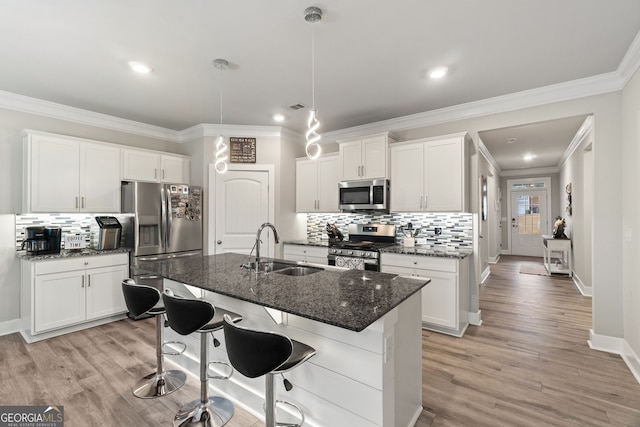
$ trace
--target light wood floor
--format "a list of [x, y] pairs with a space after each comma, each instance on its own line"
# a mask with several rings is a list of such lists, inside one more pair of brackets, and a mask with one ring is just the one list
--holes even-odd
[[[518, 274], [520, 263], [542, 260], [503, 256], [498, 264], [491, 266], [491, 274], [479, 291], [483, 325], [469, 328], [462, 339], [427, 331], [423, 332], [423, 403], [425, 410], [415, 426], [640, 426], [640, 387], [620, 357], [588, 349], [587, 341], [591, 322], [591, 298], [582, 297], [569, 278]], [[125, 320], [28, 345], [16, 334], [0, 337], [0, 405], [65, 405], [65, 427], [112, 426], [170, 426], [177, 407], [199, 396], [199, 381], [194, 377], [188, 377], [187, 385], [162, 399], [146, 400], [134, 398], [130, 390], [135, 381], [150, 372], [154, 364], [154, 322], [149, 319], [137, 322]], [[236, 414], [228, 427], [263, 427], [263, 423], [236, 406]]]

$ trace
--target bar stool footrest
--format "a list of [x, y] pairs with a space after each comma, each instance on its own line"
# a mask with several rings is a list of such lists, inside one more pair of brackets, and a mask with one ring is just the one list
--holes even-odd
[[211, 365], [221, 365], [225, 366], [228, 370], [228, 374], [224, 375], [215, 375], [207, 374], [208, 378], [211, 379], [225, 380], [230, 378], [233, 374], [234, 370], [230, 363], [223, 361], [212, 361], [208, 362], [208, 369], [211, 369]]
[[[162, 345], [162, 354], [165, 355], [176, 356], [181, 355], [185, 352], [187, 347], [186, 343], [179, 341], [165, 341]], [[165, 350], [165, 346], [169, 346], [167, 345], [174, 345], [179, 347], [179, 349], [177, 350]]]
[[[276, 400], [275, 403], [276, 409], [279, 404], [288, 406], [292, 408], [297, 412], [300, 419], [299, 423], [292, 423], [278, 422], [276, 419], [276, 426], [287, 427], [300, 427], [304, 424], [305, 418], [304, 413], [298, 406], [291, 402], [282, 400]], [[263, 406], [263, 410], [265, 410], [266, 402]]]

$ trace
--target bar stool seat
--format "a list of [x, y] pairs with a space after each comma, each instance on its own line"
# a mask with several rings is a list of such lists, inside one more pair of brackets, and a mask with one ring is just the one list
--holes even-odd
[[163, 348], [165, 343], [163, 339], [163, 317], [165, 309], [161, 302], [161, 294], [157, 289], [149, 286], [137, 284], [133, 279], [126, 279], [121, 282], [126, 305], [131, 315], [135, 317], [145, 314], [155, 316], [156, 322], [156, 371], [142, 378], [133, 388], [133, 394], [140, 398], [154, 398], [170, 394], [186, 383], [186, 373], [180, 370], [174, 370], [164, 371], [164, 354], [170, 354], [174, 355], [181, 354], [181, 352], [165, 352]]
[[[288, 371], [297, 367], [316, 354], [315, 349], [301, 342], [292, 339], [282, 334], [274, 332], [257, 330], [235, 325], [231, 318], [224, 317], [224, 330], [227, 353], [232, 366], [243, 375], [251, 379], [265, 375], [265, 427], [275, 427], [276, 425], [298, 427], [304, 423], [304, 413], [300, 408], [291, 402], [275, 400], [275, 391], [274, 376]], [[277, 423], [275, 419], [275, 410], [277, 402], [283, 403], [292, 407], [298, 411], [301, 420], [298, 424]], [[292, 387], [290, 382], [285, 379], [285, 387], [288, 392]]]
[[[197, 332], [201, 334], [200, 368], [201, 394], [200, 398], [185, 405], [176, 413], [173, 423], [175, 427], [193, 426], [212, 427], [222, 426], [230, 420], [234, 412], [234, 406], [230, 400], [219, 396], [208, 397], [208, 379], [229, 379], [233, 372], [233, 368], [228, 363], [221, 361], [208, 362], [208, 343], [205, 335], [220, 330], [223, 326], [223, 319], [228, 318], [230, 322], [239, 322], [243, 317], [236, 313], [216, 307], [204, 300], [184, 298], [165, 292], [163, 298], [170, 327], [182, 336]], [[208, 368], [210, 364], [221, 364], [229, 367], [230, 371], [227, 375], [212, 376], [208, 374]], [[219, 341], [214, 337], [214, 346], [220, 346]]]

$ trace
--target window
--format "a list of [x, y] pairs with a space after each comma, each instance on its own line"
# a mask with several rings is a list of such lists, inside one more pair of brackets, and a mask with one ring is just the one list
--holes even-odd
[[540, 227], [540, 195], [517, 195], [517, 202], [518, 228], [518, 234], [530, 234], [539, 235], [541, 234]]
[[543, 182], [530, 182], [528, 183], [516, 183], [512, 184], [511, 189], [514, 190], [519, 190], [538, 189], [544, 189], [545, 187], [545, 183]]

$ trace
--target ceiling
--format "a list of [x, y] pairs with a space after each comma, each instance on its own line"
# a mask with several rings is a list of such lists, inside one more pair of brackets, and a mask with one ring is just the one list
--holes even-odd
[[[398, 0], [389, 2], [364, 0], [327, 0], [315, 3], [307, 0], [55, 0], [3, 0], [0, 16], [0, 90], [176, 130], [199, 124], [275, 125], [271, 115], [281, 112], [287, 118], [281, 125], [301, 132], [305, 127], [307, 109], [294, 111], [287, 108], [294, 104], [312, 105], [312, 51], [315, 56], [315, 104], [323, 133], [616, 71], [640, 28], [640, 2], [636, 0], [545, 0], [529, 1], [497, 0]], [[323, 19], [314, 25], [304, 21], [303, 12], [310, 5], [323, 9]], [[133, 60], [144, 61], [154, 69], [149, 75], [135, 75], [126, 64]], [[444, 79], [430, 80], [427, 72], [437, 66], [447, 66], [450, 72]], [[230, 68], [223, 72], [211, 66], [215, 57], [229, 60]], [[500, 164], [501, 156], [494, 152], [493, 133], [487, 133], [485, 142]], [[312, 32], [316, 48], [311, 50]]]

